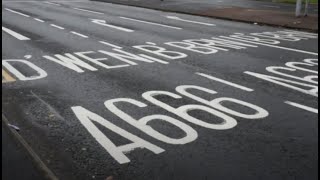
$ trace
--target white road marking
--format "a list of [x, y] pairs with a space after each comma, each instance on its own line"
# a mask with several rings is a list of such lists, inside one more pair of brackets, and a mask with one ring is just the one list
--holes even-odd
[[315, 55], [318, 56], [318, 53], [312, 52], [301, 50], [290, 48], [289, 48], [278, 46], [273, 45], [269, 44], [260, 43], [251, 41], [244, 40], [236, 38], [229, 37], [223, 36], [219, 36], [219, 37], [233, 40], [245, 42], [254, 44], [261, 45], [269, 47], [273, 47], [274, 48], [286, 50], [291, 51], [307, 54]]
[[217, 26], [215, 24], [207, 23], [206, 23], [195, 21], [188, 20], [179, 18], [180, 17], [172, 16], [165, 16], [169, 19], [178, 20], [179, 21], [190, 22], [191, 23], [204, 25], [209, 26]]
[[121, 49], [123, 48], [121, 47], [116, 45], [103, 41], [98, 41], [102, 44], [107, 45], [114, 48]]
[[[24, 1], [3, 1], [1, 2], [8, 3], [22, 3], [20, 2], [29, 3], [43, 3], [40, 1], [26, 0]], [[50, 1], [53, 2], [88, 2], [85, 0], [78, 0], [68, 1], [62, 0], [60, 1]]]
[[5, 8], [5, 10], [6, 10], [13, 13], [26, 17], [30, 17], [31, 16], [18, 12], [11, 9]]
[[93, 11], [79, 8], [73, 8], [73, 9], [86, 12], [90, 12], [91, 13], [103, 15], [105, 13]]
[[105, 20], [93, 19], [91, 19], [93, 23], [108, 27], [123, 31], [128, 32], [134, 32], [134, 30], [129, 29], [121, 27], [108, 24], [107, 24]]
[[64, 29], [66, 29], [62, 27], [54, 24], [50, 24], [50, 26], [63, 30]]
[[88, 36], [82, 34], [72, 31], [71, 32], [71, 33], [84, 38], [88, 38]]
[[44, 3], [57, 6], [61, 6], [61, 5], [56, 3], [50, 2], [44, 2]]
[[2, 26], [2, 30], [14, 37], [19, 40], [29, 40], [31, 39], [27, 37], [20, 34], [9, 29]]
[[266, 5], [262, 5], [262, 6], [272, 8], [281, 8], [278, 6]]
[[165, 25], [157, 23], [145, 21], [144, 20], [140, 20], [131, 18], [124, 17], [120, 17], [120, 18], [133, 21], [144, 23], [154, 25], [165, 27], [175, 29], [181, 30], [183, 28], [173, 26]]
[[237, 84], [227, 81], [225, 81], [225, 80], [214, 77], [213, 76], [202, 73], [195, 73], [198, 75], [202, 76], [211, 80], [217, 81], [221, 83], [223, 83], [230, 86], [246, 91], [251, 92], [255, 91], [254, 90], [250, 88], [245, 87], [241, 85]]
[[318, 109], [313, 108], [303, 105], [293, 102], [289, 101], [285, 101], [286, 104], [299, 108], [304, 110], [318, 114]]
[[42, 20], [37, 18], [35, 18], [33, 19], [39, 22], [46, 22]]

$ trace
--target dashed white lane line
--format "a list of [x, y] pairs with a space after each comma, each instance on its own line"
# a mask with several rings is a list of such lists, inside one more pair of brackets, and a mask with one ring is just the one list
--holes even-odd
[[126, 32], [133, 32], [135, 31], [127, 28], [125, 28], [109, 24], [104, 20], [96, 19], [91, 19], [92, 22], [99, 25], [115, 29]]
[[70, 33], [74, 34], [83, 38], [88, 38], [88, 36], [82, 34], [74, 31], [70, 31]]
[[66, 29], [62, 27], [54, 24], [51, 24], [49, 25], [58, 29], [62, 29], [60, 30]]
[[7, 33], [19, 40], [23, 40], [22, 41], [26, 40], [30, 40], [31, 39], [18, 33], [7, 28], [2, 26], [2, 30]]
[[213, 76], [202, 73], [196, 73], [196, 74], [204, 77], [208, 79], [212, 80], [228, 85], [242, 90], [250, 92], [253, 92], [254, 90], [250, 88], [245, 87], [241, 85], [221, 79], [214, 77]]
[[197, 24], [209, 26], [217, 26], [214, 24], [201, 22], [197, 21], [193, 21], [184, 19], [174, 16], [166, 16], [166, 18], [175, 20], [187, 22]]
[[262, 5], [263, 7], [274, 8], [281, 8], [278, 6], [266, 5]]
[[44, 23], [46, 21], [36, 18], [33, 19], [36, 20], [36, 21]]
[[26, 17], [30, 17], [31, 16], [18, 12], [8, 8], [5, 8], [5, 10], [6, 10], [13, 13]]
[[120, 18], [133, 21], [144, 23], [154, 25], [165, 27], [175, 29], [181, 30], [183, 28], [172, 26], [166, 25], [152, 22], [148, 22], [148, 21], [141, 20], [130, 18], [124, 17], [120, 17]]
[[95, 11], [88, 10], [80, 8], [73, 8], [73, 9], [81, 11], [88, 12], [96, 14], [104, 15], [104, 13]]
[[114, 48], [121, 49], [123, 48], [121, 47], [116, 45], [103, 41], [99, 41], [99, 43], [109, 46]]
[[313, 108], [303, 105], [293, 102], [289, 101], [285, 101], [286, 104], [299, 108], [310, 112], [318, 114], [318, 109]]
[[56, 3], [50, 2], [44, 2], [44, 3], [56, 6], [61, 6], [61, 5]]

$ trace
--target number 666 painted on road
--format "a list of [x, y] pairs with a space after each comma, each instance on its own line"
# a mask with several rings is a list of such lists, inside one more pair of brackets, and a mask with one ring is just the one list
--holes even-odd
[[[217, 94], [217, 92], [203, 87], [192, 85], [182, 85], [175, 88], [180, 95], [166, 91], [149, 91], [142, 94], [143, 98], [151, 103], [168, 111], [192, 123], [209, 129], [220, 130], [225, 130], [233, 128], [237, 125], [236, 119], [230, 116], [230, 115], [242, 118], [251, 119], [259, 119], [267, 117], [269, 114], [266, 110], [253, 104], [232, 98], [224, 97], [220, 97], [213, 100], [206, 100], [189, 92], [190, 89], [199, 91], [210, 94]], [[165, 150], [117, 126], [100, 116], [80, 106], [75, 106], [71, 108], [82, 124], [99, 143], [118, 163], [122, 164], [130, 162], [130, 159], [124, 154], [138, 148], [145, 148], [156, 154], [158, 154], [165, 151]], [[160, 114], [146, 116], [137, 120], [117, 107], [116, 103], [129, 103], [141, 108], [147, 107], [147, 104], [130, 98], [118, 98], [105, 101], [105, 105], [107, 109], [117, 116], [131, 125], [139, 129], [154, 138], [165, 143], [178, 145], [187, 144], [197, 139], [198, 133], [190, 126], [174, 118]], [[181, 138], [175, 138], [169, 137], [152, 128], [147, 123], [155, 120], [165, 121], [173, 125], [185, 132], [185, 136]], [[98, 123], [119, 135], [131, 141], [133, 143], [117, 146], [94, 125], [93, 121]], [[156, 97], [161, 95], [162, 96], [167, 96], [176, 99], [182, 99], [182, 95], [197, 101], [203, 104], [191, 104], [185, 105], [175, 108], [157, 99]], [[219, 123], [209, 123], [188, 114], [187, 113], [193, 110], [203, 111], [220, 118], [223, 121]], [[244, 106], [256, 112], [252, 114], [246, 114], [233, 110], [222, 105], [222, 102], [229, 102], [243, 106]]]

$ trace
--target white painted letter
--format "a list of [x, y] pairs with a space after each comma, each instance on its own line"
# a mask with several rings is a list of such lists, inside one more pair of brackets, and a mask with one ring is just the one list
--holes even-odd
[[[19, 79], [22, 81], [27, 81], [41, 79], [47, 77], [47, 75], [46, 71], [43, 70], [37, 66], [30, 62], [25, 60], [14, 59], [12, 60], [2, 60], [2, 66], [4, 66], [7, 70], [13, 74]], [[25, 75], [24, 75], [18, 70], [9, 63], [10, 62], [16, 62], [22, 63], [28, 65], [31, 69], [36, 71], [37, 73], [37, 75], [32, 76], [28, 77]]]
[[[163, 142], [170, 144], [186, 144], [191, 142], [195, 140], [198, 136], [197, 132], [191, 127], [188, 125], [171, 117], [163, 115], [152, 115], [146, 116], [138, 120], [135, 119], [121, 110], [115, 106], [115, 103], [122, 102], [133, 104], [141, 108], [147, 106], [147, 105], [141, 102], [137, 101], [133, 99], [123, 98], [118, 98], [120, 99], [115, 99], [109, 100], [105, 102], [105, 106], [113, 113], [119, 117], [133, 126], [143, 131], [150, 136]], [[160, 133], [152, 128], [152, 127], [146, 124], [151, 121], [153, 120], [158, 120], [165, 121], [173, 125], [182, 130], [186, 134], [183, 138], [179, 138], [179, 139], [169, 137]]]
[[[98, 142], [101, 146], [107, 150], [110, 154], [118, 163], [122, 164], [130, 162], [130, 159], [124, 153], [129, 152], [137, 148], [145, 148], [151, 151], [156, 154], [158, 154], [165, 151], [165, 150], [142, 139], [113, 124], [107, 120], [96, 114], [80, 106], [71, 107], [76, 116], [80, 121], [81, 123], [88, 131]], [[96, 127], [92, 121], [96, 122], [107, 128], [117, 134], [133, 142], [129, 144], [118, 146], [118, 147], [107, 137]]]
[[[233, 118], [225, 114], [203, 105], [195, 105], [195, 104], [180, 106], [179, 108], [175, 108], [164, 103], [156, 99], [155, 96], [164, 95], [169, 96], [176, 99], [181, 99], [182, 97], [176, 94], [170, 92], [164, 91], [150, 91], [143, 94], [143, 98], [156, 105], [162, 108], [183, 118], [188, 121], [203, 127], [210, 128], [208, 129], [223, 130], [230, 129], [236, 126], [237, 125], [237, 121]], [[189, 115], [188, 112], [194, 110], [200, 110], [221, 118], [222, 122], [218, 124], [216, 124], [208, 123], [202, 120], [196, 118]]]

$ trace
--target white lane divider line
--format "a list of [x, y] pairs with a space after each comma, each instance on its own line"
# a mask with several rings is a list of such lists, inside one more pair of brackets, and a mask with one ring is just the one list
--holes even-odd
[[122, 31], [129, 32], [134, 32], [134, 30], [129, 29], [113, 25], [107, 24], [105, 20], [93, 19], [91, 19], [92, 23], [93, 23], [104, 26], [115, 29]]
[[165, 27], [175, 29], [181, 30], [183, 28], [172, 26], [166, 25], [152, 22], [148, 22], [148, 21], [141, 20], [130, 18], [124, 17], [120, 17], [120, 18], [133, 21], [144, 23], [154, 25]]
[[58, 29], [64, 30], [65, 28], [62, 27], [54, 24], [51, 24], [49, 25]]
[[104, 15], [104, 13], [95, 11], [88, 10], [80, 8], [73, 8], [73, 9], [81, 11], [88, 12], [96, 14]]
[[286, 104], [299, 108], [310, 112], [318, 114], [318, 109], [313, 108], [303, 105], [293, 102], [289, 101], [285, 101]]
[[44, 1], [44, 3], [56, 6], [62, 6], [59, 4], [55, 3], [46, 1], [45, 3]]
[[267, 5], [262, 5], [263, 7], [274, 8], [281, 8], [279, 6]]
[[103, 41], [99, 41], [99, 43], [112, 47], [118, 49], [122, 49], [122, 47], [116, 45]]
[[83, 38], [88, 38], [88, 36], [82, 34], [74, 31], [70, 31], [70, 33], [74, 34]]
[[224, 36], [219, 36], [219, 37], [231, 40], [239, 41], [244, 42], [260, 45], [274, 48], [286, 50], [291, 51], [307, 54], [314, 55], [318, 56], [318, 53], [312, 52], [301, 50], [290, 48], [279, 46], [268, 44], [256, 42], [245, 40], [237, 38], [235, 38]]
[[36, 21], [44, 23], [46, 21], [36, 18], [33, 19], [36, 20]]
[[245, 87], [241, 85], [237, 84], [221, 79], [214, 77], [213, 76], [202, 73], [198, 73], [198, 71], [196, 74], [209, 79], [212, 80], [228, 85], [233, 87], [236, 88], [249, 92], [253, 92], [254, 90], [250, 88]]
[[7, 28], [2, 26], [2, 30], [7, 33], [19, 40], [23, 40], [22, 41], [26, 40], [30, 40], [31, 39], [18, 33]]
[[180, 21], [187, 22], [191, 23], [204, 25], [209, 26], [217, 26], [215, 24], [207, 23], [196, 21], [188, 20], [184, 19], [174, 16], [165, 16], [166, 18]]
[[5, 8], [5, 10], [6, 10], [13, 13], [26, 17], [30, 17], [30, 16], [16, 11], [8, 8]]

